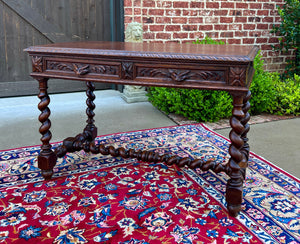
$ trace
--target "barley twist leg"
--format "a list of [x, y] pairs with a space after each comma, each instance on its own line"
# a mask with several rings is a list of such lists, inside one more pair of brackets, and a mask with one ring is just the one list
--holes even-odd
[[86, 92], [87, 98], [86, 102], [87, 106], [86, 113], [88, 118], [86, 122], [87, 122], [87, 124], [82, 133], [79, 134], [74, 137], [69, 137], [64, 140], [62, 145], [57, 148], [56, 148], [55, 152], [58, 157], [62, 157], [68, 152], [73, 152], [78, 151], [83, 149], [87, 152], [91, 151], [90, 150], [89, 144], [94, 141], [97, 135], [97, 128], [94, 124], [94, 117], [95, 115], [93, 110], [95, 109], [95, 105], [93, 101], [95, 100], [95, 96], [94, 92], [95, 88], [93, 82], [86, 82], [87, 87], [87, 91]]
[[250, 120], [250, 116], [247, 111], [249, 110], [250, 106], [248, 102], [250, 97], [250, 93], [233, 93], [233, 107], [232, 116], [230, 120], [230, 124], [232, 128], [229, 136], [231, 141], [231, 144], [229, 148], [229, 153], [231, 157], [227, 165], [227, 172], [230, 177], [227, 183], [226, 194], [227, 207], [230, 215], [236, 217], [238, 214], [241, 209], [241, 206], [243, 194], [243, 184], [245, 176], [245, 172], [247, 165], [248, 161], [249, 147], [247, 142], [248, 140], [246, 136], [250, 126], [246, 123]]
[[40, 117], [39, 115], [39, 120], [42, 124], [39, 131], [42, 135], [41, 139], [42, 143], [41, 150], [38, 156], [38, 166], [41, 170], [42, 176], [47, 180], [51, 179], [53, 173], [53, 169], [56, 163], [57, 158], [55, 153], [52, 151], [51, 146], [49, 142], [52, 136], [51, 131], [50, 133], [51, 122], [49, 118], [51, 112], [48, 106], [50, 102], [50, 99], [47, 92], [47, 79], [43, 78], [38, 78], [40, 91], [38, 97], [42, 101], [38, 104], [38, 108], [41, 112]]

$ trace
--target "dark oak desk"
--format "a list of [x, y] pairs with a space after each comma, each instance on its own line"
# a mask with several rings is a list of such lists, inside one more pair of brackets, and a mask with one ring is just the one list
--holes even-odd
[[[240, 212], [242, 200], [242, 191], [249, 154], [249, 148], [247, 136], [249, 129], [248, 123], [250, 116], [248, 112], [250, 105], [248, 101], [250, 97], [249, 87], [253, 76], [253, 61], [258, 49], [255, 47], [223, 45], [209, 45], [179, 44], [171, 43], [163, 44], [100, 42], [78, 42], [74, 43], [61, 43], [30, 47], [26, 49], [32, 59], [32, 71], [31, 76], [38, 81], [40, 91], [38, 96], [41, 100], [38, 107], [41, 112], [39, 120], [42, 124], [39, 131], [42, 135], [42, 144], [40, 153], [38, 157], [38, 165], [45, 179], [51, 179], [57, 158], [63, 156], [68, 152], [72, 152], [80, 150], [107, 155], [136, 158], [143, 161], [164, 162], [169, 165], [176, 164], [181, 167], [186, 166], [193, 169], [199, 167], [203, 170], [212, 170], [217, 173], [222, 171], [227, 173], [230, 178], [227, 183], [226, 198], [230, 215], [235, 216]], [[129, 150], [102, 145], [95, 145], [94, 139], [97, 135], [97, 129], [94, 124], [94, 82], [100, 82], [129, 85], [206, 89], [228, 91], [233, 97], [233, 108], [230, 123], [232, 129], [230, 133], [231, 144], [229, 149], [230, 159], [228, 163], [224, 165], [213, 162], [204, 162], [200, 159], [180, 158], [175, 155], [160, 155], [154, 152]], [[61, 146], [53, 152], [50, 144], [51, 134], [50, 130], [51, 123], [49, 119], [50, 111], [48, 107], [50, 101], [47, 91], [47, 82], [49, 78], [80, 80], [86, 81], [87, 87], [87, 124], [82, 133], [74, 137], [66, 138]]]

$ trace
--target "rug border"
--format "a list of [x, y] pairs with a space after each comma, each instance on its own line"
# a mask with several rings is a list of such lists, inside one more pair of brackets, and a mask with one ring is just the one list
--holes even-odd
[[[258, 155], [255, 153], [251, 151], [250, 150], [250, 154], [255, 157], [256, 157], [266, 163], [285, 174], [290, 177], [294, 180], [300, 183], [300, 179], [299, 179], [295, 176], [281, 168], [268, 160], [263, 157]], [[210, 128], [206, 125], [201, 123], [204, 128], [216, 135], [224, 139], [229, 142], [230, 142], [230, 140], [222, 135], [216, 132]]]

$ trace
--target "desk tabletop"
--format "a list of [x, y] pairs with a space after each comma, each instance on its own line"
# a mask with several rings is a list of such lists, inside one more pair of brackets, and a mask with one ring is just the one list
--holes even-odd
[[119, 57], [146, 58], [174, 59], [179, 60], [225, 61], [246, 62], [244, 63], [252, 62], [258, 50], [258, 48], [254, 46], [230, 45], [213, 45], [191, 44], [167, 43], [140, 43], [118, 42], [111, 42], [89, 41], [87, 42], [75, 42], [57, 43], [44, 45], [34, 46], [24, 49], [31, 55], [47, 55], [47, 54], [51, 55], [60, 54], [69, 55], [100, 56]]

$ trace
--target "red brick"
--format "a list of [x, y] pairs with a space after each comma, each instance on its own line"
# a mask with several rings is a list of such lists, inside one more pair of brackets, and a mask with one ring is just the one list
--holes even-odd
[[149, 32], [149, 25], [143, 25], [143, 32]]
[[197, 16], [198, 14], [198, 10], [183, 10], [182, 13], [183, 16]]
[[142, 10], [142, 14], [145, 15], [149, 14], [148, 13], [148, 9], [147, 8], [143, 8]]
[[220, 23], [219, 18], [220, 17], [210, 16], [205, 18], [205, 23]]
[[269, 10], [257, 10], [257, 16], [268, 16], [269, 14]]
[[228, 14], [228, 10], [224, 9], [226, 10], [222, 9], [217, 9], [219, 10], [215, 10], [213, 11], [213, 15], [218, 16], [227, 16]]
[[249, 7], [247, 3], [237, 2], [236, 4], [236, 8], [239, 9], [239, 8], [244, 9], [248, 9]]
[[141, 8], [134, 8], [134, 15], [141, 15]]
[[278, 57], [276, 58], [272, 58], [272, 62], [275, 63], [283, 63], [284, 59], [283, 57]]
[[189, 38], [193, 40], [202, 39], [204, 38], [204, 34], [202, 33], [198, 33], [194, 32], [196, 33], [191, 32], [190, 34], [189, 32]]
[[234, 36], [239, 38], [240, 37], [247, 37], [248, 33], [248, 31], [236, 31], [235, 33], [234, 31]]
[[262, 4], [260, 3], [250, 3], [250, 4], [249, 8], [252, 9], [261, 9], [262, 8]]
[[199, 17], [195, 18], [190, 18], [188, 19], [188, 23], [190, 24], [199, 23], [197, 24], [201, 23], [199, 24], [203, 23], [203, 18], [202, 17]]
[[132, 12], [132, 8], [124, 8], [124, 15], [132, 15], [133, 11]]
[[155, 1], [151, 0], [144, 0], [143, 3], [143, 7], [155, 7]]
[[148, 15], [154, 15], [163, 16], [164, 14], [164, 9], [149, 9], [148, 13], [150, 14]]
[[267, 45], [262, 45], [260, 46], [261, 50], [272, 50], [272, 47], [271, 46], [266, 44]]
[[179, 9], [170, 9], [165, 11], [165, 15], [170, 16], [181, 16], [181, 12], [183, 12]]
[[219, 3], [217, 2], [206, 2], [206, 8], [217, 8], [215, 9], [219, 8]]
[[244, 24], [243, 26], [244, 30], [255, 30], [256, 29], [256, 25], [254, 24]]
[[257, 38], [256, 41], [256, 43], [260, 44], [264, 44], [268, 43], [268, 38]]
[[247, 23], [247, 17], [236, 17], [235, 19], [235, 23]]
[[173, 38], [176, 39], [184, 39], [188, 38], [188, 33], [173, 33]]
[[141, 20], [141, 16], [134, 16], [133, 21], [135, 22], [139, 22], [140, 24]]
[[214, 32], [207, 32], [206, 35], [207, 36], [213, 39], [217, 39], [219, 37], [218, 33]]
[[198, 25], [184, 25], [182, 26], [183, 30], [188, 31], [197, 31], [198, 27]]
[[249, 16], [256, 16], [256, 11], [254, 10], [243, 10], [242, 13], [243, 18], [244, 17]]
[[190, 5], [191, 8], [195, 8], [202, 9], [204, 8], [204, 3], [202, 2], [191, 2]]
[[171, 18], [169, 17], [155, 17], [156, 24], [157, 23], [165, 23], [166, 24], [171, 23]]
[[274, 23], [274, 18], [272, 17], [264, 17], [262, 22], [264, 23], [269, 22], [270, 23]]
[[135, 7], [140, 6], [141, 6], [141, 1], [143, 0], [134, 0], [133, 4]]
[[132, 17], [128, 16], [125, 16], [124, 19], [124, 23], [131, 23], [132, 21]]
[[240, 10], [229, 10], [229, 16], [241, 16], [242, 15], [242, 11]]
[[268, 9], [272, 10], [275, 9], [275, 5], [273, 4], [264, 3], [263, 8], [264, 9]]
[[243, 42], [243, 44], [254, 44], [255, 43], [255, 39], [253, 38], [246, 38], [242, 40]]
[[173, 7], [176, 8], [186, 8], [186, 10], [189, 6], [188, 7], [189, 3], [187, 2], [173, 2]]
[[132, 6], [132, 0], [124, 0], [124, 7]]
[[269, 16], [278, 16], [278, 10], [276, 9], [272, 10], [266, 10], [269, 11]]
[[220, 23], [232, 23], [233, 22], [233, 18], [231, 17], [220, 17]]
[[273, 38], [269, 38], [268, 42], [271, 43], [278, 43], [279, 41], [280, 40], [276, 37], [271, 37]]
[[200, 25], [199, 28], [200, 32], [202, 30], [207, 30], [205, 31], [209, 30], [213, 30], [213, 25]]
[[172, 19], [172, 23], [176, 23], [187, 24], [188, 23], [188, 19], [185, 17], [173, 17]]
[[257, 24], [257, 29], [268, 29], [268, 24]]
[[230, 25], [229, 26], [229, 30], [233, 30], [237, 31], [238, 30], [242, 30], [243, 25], [241, 24], [232, 24]]
[[154, 23], [154, 18], [152, 17], [143, 17], [143, 23], [149, 23], [147, 24], [151, 23]]
[[241, 44], [241, 39], [228, 39], [227, 43], [230, 44]]
[[262, 35], [262, 31], [249, 31], [249, 37], [261, 37]]
[[222, 2], [221, 4], [221, 8], [234, 8], [234, 2]]
[[171, 39], [171, 34], [169, 33], [156, 33], [155, 38], [158, 39]]
[[178, 31], [176, 32], [181, 31], [181, 26], [179, 25], [166, 25], [166, 26], [165, 30], [168, 31], [172, 31], [173, 32]]
[[214, 29], [217, 30], [228, 30], [228, 25], [223, 25], [225, 24], [221, 25], [214, 25]]
[[234, 34], [233, 32], [222, 32], [220, 36], [223, 37], [227, 38], [231, 38], [235, 35]]
[[261, 20], [261, 18], [259, 17], [251, 16], [253, 17], [248, 17], [248, 22], [260, 22]]
[[149, 25], [149, 30], [151, 31], [155, 31], [153, 32], [157, 31], [156, 32], [160, 31], [164, 31], [164, 29], [165, 25]]
[[172, 6], [173, 2], [171, 1], [161, 1], [163, 2], [159, 1], [156, 1], [156, 6], [160, 8], [162, 7], [165, 8], [172, 8]]

